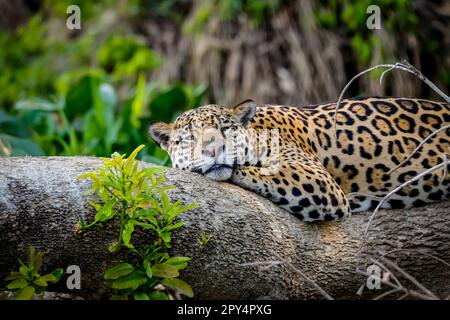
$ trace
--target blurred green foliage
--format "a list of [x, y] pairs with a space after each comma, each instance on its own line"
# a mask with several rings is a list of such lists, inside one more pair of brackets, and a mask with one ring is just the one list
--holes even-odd
[[[414, 33], [418, 26], [418, 21], [417, 17], [412, 9], [412, 1], [406, 0], [321, 0], [316, 12], [316, 20], [320, 25], [330, 29], [341, 29], [344, 36], [349, 37], [352, 49], [357, 54], [358, 62], [362, 65], [367, 65], [370, 61], [372, 54], [382, 48], [380, 38], [370, 30], [366, 26], [368, 14], [366, 9], [372, 5], [376, 5], [380, 7], [382, 23], [385, 28], [390, 31], [399, 30], [406, 33]], [[385, 55], [382, 49], [380, 54]]]
[[[285, 0], [248, 0], [244, 1], [240, 0], [200, 0], [196, 2], [196, 9], [192, 19], [188, 19], [183, 28], [185, 32], [201, 32], [207, 21], [212, 18], [218, 18], [223, 21], [235, 20], [238, 15], [242, 13], [246, 14], [252, 23], [256, 25], [262, 24], [266, 18], [276, 12], [283, 3], [289, 2]], [[171, 2], [172, 8], [178, 2], [183, 2], [182, 0], [174, 1], [175, 0], [167, 1], [160, 1], [160, 7], [162, 3]]]
[[[149, 82], [149, 75], [164, 62], [164, 58], [155, 53], [137, 28], [139, 19], [166, 19], [181, 25], [184, 32], [201, 33], [209, 20], [234, 21], [244, 13], [256, 27], [263, 27], [266, 21], [284, 7], [289, 12], [294, 8], [290, 0], [168, 0], [91, 1], [87, 0], [45, 0], [43, 7], [13, 33], [0, 32], [0, 140], [0, 155], [83, 155], [108, 156], [115, 150], [129, 154], [137, 144], [150, 144], [143, 158], [161, 164], [168, 164], [166, 154], [147, 139], [146, 127], [151, 120], [171, 121], [183, 111], [200, 105], [206, 90], [205, 86], [179, 83], [165, 84]], [[399, 35], [420, 34], [420, 26], [411, 1], [405, 0], [320, 0], [315, 3], [315, 20], [320, 27], [330, 29], [346, 38], [360, 69], [368, 66], [375, 55], [383, 61], [395, 61], [397, 57], [390, 57], [384, 50], [379, 36], [366, 28], [367, 8], [370, 4], [381, 6], [382, 22], [385, 30]], [[83, 32], [69, 32], [65, 26], [67, 7], [73, 4], [81, 6]], [[426, 38], [422, 50], [428, 55], [441, 56], [448, 52], [434, 37]], [[450, 85], [450, 72], [439, 69], [436, 76], [445, 84]], [[118, 26], [110, 21], [123, 21]]]
[[[199, 105], [206, 89], [203, 85], [189, 85], [178, 83], [166, 84], [147, 82], [147, 75], [159, 66], [162, 60], [137, 34], [119, 26], [103, 34], [94, 27], [74, 37], [67, 29], [57, 35], [51, 34], [50, 21], [44, 19], [41, 13], [37, 13], [24, 25], [11, 34], [0, 32], [0, 46], [7, 50], [0, 50], [0, 83], [2, 87], [0, 94], [0, 155], [81, 155], [106, 156], [117, 150], [123, 153], [131, 153], [135, 146], [142, 144], [150, 144], [142, 159], [164, 165], [170, 163], [167, 155], [147, 138], [147, 124], [154, 120], [172, 121], [181, 112]], [[83, 24], [89, 23], [99, 9], [98, 4], [88, 1], [76, 1], [83, 9]], [[54, 15], [60, 15], [65, 22], [67, 4], [63, 1], [47, 7]], [[104, 6], [112, 1], [102, 1]]]

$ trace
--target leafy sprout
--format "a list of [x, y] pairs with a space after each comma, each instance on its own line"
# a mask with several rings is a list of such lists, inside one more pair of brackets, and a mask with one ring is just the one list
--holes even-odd
[[6, 281], [10, 281], [6, 288], [14, 292], [15, 298], [17, 300], [31, 300], [35, 293], [43, 295], [48, 285], [57, 283], [61, 278], [64, 272], [63, 269], [59, 268], [45, 275], [41, 275], [40, 271], [43, 261], [44, 252], [36, 252], [35, 248], [30, 246], [27, 263], [24, 263], [19, 259], [20, 266], [19, 271], [14, 271], [10, 273], [10, 275], [5, 278]]
[[[165, 169], [161, 167], [144, 167], [136, 160], [136, 156], [145, 146], [141, 145], [134, 150], [128, 158], [117, 153], [113, 154], [111, 158], [102, 158], [105, 163], [94, 172], [83, 174], [79, 178], [86, 178], [92, 180], [92, 185], [87, 194], [95, 193], [99, 199], [100, 203], [88, 202], [96, 211], [93, 221], [89, 223], [82, 219], [80, 221], [80, 229], [87, 229], [114, 219], [118, 219], [120, 224], [117, 241], [109, 247], [110, 252], [115, 253], [125, 248], [129, 253], [137, 257], [139, 262], [135, 264], [124, 262], [112, 266], [105, 272], [104, 277], [115, 291], [111, 299], [133, 299], [138, 300], [161, 299], [168, 299], [168, 288], [189, 297], [194, 296], [191, 287], [179, 278], [179, 270], [186, 268], [190, 258], [178, 256], [171, 257], [168, 251], [171, 247], [172, 235], [173, 231], [183, 226], [184, 222], [177, 218], [180, 214], [197, 206], [197, 204], [183, 205], [181, 200], [172, 203], [165, 192], [176, 187], [165, 185], [166, 175], [162, 173]], [[154, 240], [149, 243], [139, 244], [133, 243], [133, 233], [139, 229], [154, 233]], [[156, 285], [162, 285], [164, 290], [155, 290]]]

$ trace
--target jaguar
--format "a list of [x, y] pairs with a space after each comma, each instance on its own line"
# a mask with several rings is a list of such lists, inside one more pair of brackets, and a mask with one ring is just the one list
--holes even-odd
[[[173, 166], [182, 170], [193, 171], [218, 181], [228, 181], [265, 197], [307, 222], [336, 220], [348, 216], [353, 212], [368, 210], [377, 206], [381, 198], [398, 186], [428, 169], [446, 160], [450, 149], [450, 129], [439, 132], [426, 141], [408, 161], [404, 161], [430, 134], [450, 123], [450, 104], [422, 99], [390, 97], [360, 97], [342, 100], [336, 113], [336, 102], [296, 107], [281, 105], [258, 105], [252, 100], [246, 100], [232, 107], [210, 104], [186, 111], [171, 124], [159, 121], [149, 124], [149, 135], [160, 147], [169, 153]], [[396, 192], [383, 204], [383, 208], [404, 208], [424, 205], [436, 201], [449, 199], [450, 190], [449, 165], [445, 169], [432, 171]]]

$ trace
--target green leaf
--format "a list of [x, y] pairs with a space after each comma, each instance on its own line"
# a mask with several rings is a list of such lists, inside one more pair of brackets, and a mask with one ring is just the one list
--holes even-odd
[[168, 296], [164, 293], [159, 291], [153, 291], [148, 294], [149, 301], [150, 300], [168, 300]]
[[170, 232], [161, 232], [159, 235], [160, 238], [166, 243], [170, 243], [171, 241], [171, 236]]
[[35, 284], [42, 287], [46, 287], [48, 286], [47, 282], [44, 277], [40, 277], [36, 279], [32, 282]]
[[147, 294], [143, 293], [134, 293], [134, 299], [137, 300], [150, 300]]
[[30, 268], [27, 267], [29, 266], [23, 265], [19, 268], [20, 273], [24, 276], [26, 276], [24, 277], [28, 276], [29, 272], [31, 271]]
[[28, 127], [23, 117], [15, 116], [9, 114], [4, 111], [0, 109], [0, 122], [1, 132], [8, 136], [13, 136], [17, 137], [24, 138], [31, 136], [31, 132]]
[[100, 92], [99, 90], [101, 100], [105, 105], [108, 108], [114, 108], [117, 104], [117, 95], [115, 90], [113, 86], [107, 83], [102, 83], [100, 86]]
[[185, 295], [189, 297], [193, 297], [193, 293], [192, 289], [187, 283], [182, 280], [174, 278], [170, 279], [164, 279], [160, 282], [164, 285], [179, 292], [181, 294]]
[[22, 273], [18, 272], [11, 272], [10, 275], [4, 278], [5, 281], [15, 280], [16, 279], [21, 278], [23, 277]]
[[126, 164], [127, 164], [131, 163], [136, 157], [139, 152], [145, 147], [145, 145], [141, 145], [139, 146], [132, 152], [128, 158], [127, 157]]
[[151, 265], [148, 259], [145, 259], [143, 263], [143, 264], [146, 274], [148, 278], [152, 278], [153, 274], [151, 267]]
[[159, 264], [156, 264], [151, 267], [153, 275], [158, 277], [167, 278], [171, 278], [178, 277], [179, 275], [177, 268], [171, 265], [163, 263]]
[[165, 211], [169, 211], [170, 209], [170, 204], [169, 199], [167, 195], [168, 194], [162, 193], [161, 196], [161, 202], [162, 206]]
[[[51, 283], [57, 283], [61, 278], [64, 273], [64, 270], [61, 268], [57, 268], [48, 275], [52, 275], [55, 279], [48, 279], [47, 281]], [[47, 274], [46, 276], [48, 276]]]
[[15, 299], [18, 300], [31, 300], [35, 291], [35, 288], [32, 286], [26, 286], [26, 287], [19, 291], [16, 296]]
[[104, 279], [109, 280], [114, 280], [126, 275], [134, 271], [134, 267], [131, 264], [127, 263], [121, 263], [115, 265], [111, 267], [106, 271], [104, 275]]
[[77, 177], [77, 179], [85, 179], [89, 178], [93, 181], [99, 183], [100, 183], [100, 181], [98, 176], [99, 175], [93, 172], [87, 172], [89, 173], [82, 174]]
[[139, 226], [145, 229], [154, 229], [154, 226], [150, 224], [138, 221], [136, 221], [135, 219], [134, 224]]
[[138, 77], [138, 81], [136, 90], [136, 94], [132, 102], [131, 109], [130, 121], [133, 127], [139, 128], [140, 124], [139, 120], [143, 115], [148, 98], [148, 91], [145, 85], [145, 75], [141, 72]]
[[134, 248], [134, 246], [130, 243], [132, 234], [134, 231], [134, 220], [131, 220], [127, 222], [122, 232], [122, 238], [124, 245], [128, 247], [129, 248]]
[[[27, 156], [25, 155], [41, 156], [45, 155], [40, 146], [35, 142], [30, 139], [19, 138], [2, 133], [0, 133], [0, 145], [6, 146], [8, 150], [5, 155], [12, 156]], [[0, 151], [3, 155], [3, 150], [0, 150]]]
[[64, 111], [69, 119], [73, 118], [78, 114], [84, 114], [94, 106], [95, 93], [99, 94], [99, 79], [91, 75], [86, 75], [77, 83], [68, 90], [65, 101]]
[[80, 229], [84, 229], [88, 228], [88, 224], [83, 220], [84, 219], [80, 217], [79, 223], [80, 227]]
[[130, 289], [134, 290], [136, 289], [147, 281], [147, 277], [145, 273], [143, 272], [138, 271], [134, 271], [134, 272], [119, 278], [113, 282], [112, 287], [115, 289]]
[[[93, 207], [96, 211], [99, 211], [101, 209], [102, 205], [94, 202], [92, 201], [88, 201], [88, 204]], [[95, 190], [96, 189], [92, 190], [95, 191]], [[87, 195], [89, 194], [84, 194]]]
[[184, 91], [181, 86], [172, 86], [155, 96], [153, 100], [150, 104], [149, 109], [151, 112], [151, 116], [150, 120], [159, 120], [169, 122], [173, 120], [174, 115], [177, 111], [180, 112], [184, 111], [188, 104], [188, 100]]
[[28, 281], [24, 278], [20, 278], [13, 281], [7, 285], [7, 289], [21, 289], [27, 286], [28, 285]]
[[165, 261], [166, 264], [172, 265], [176, 267], [179, 270], [183, 269], [187, 267], [187, 262], [191, 260], [191, 258], [190, 257], [186, 257], [176, 256], [177, 257], [173, 257]]
[[172, 225], [167, 226], [164, 230], [169, 231], [180, 228], [181, 227], [184, 225], [184, 221], [180, 221]]
[[177, 209], [177, 213], [176, 216], [182, 213], [191, 209], [199, 206], [201, 204], [196, 203], [192, 203], [192, 204], [185, 206], [182, 207]]
[[117, 242], [116, 242], [112, 243], [112, 244], [108, 246], [108, 250], [113, 253], [117, 252], [120, 248], [121, 246], [122, 245]]
[[32, 272], [34, 276], [35, 275], [38, 274], [40, 269], [42, 265], [42, 261], [44, 253], [45, 252], [38, 252], [34, 255], [33, 264], [33, 268]]
[[36, 97], [26, 99], [17, 101], [14, 106], [14, 109], [19, 110], [25, 110], [30, 111], [35, 110], [51, 112], [57, 111], [62, 109], [62, 106], [60, 104], [51, 102], [51, 101], [42, 98]]
[[34, 267], [35, 261], [35, 259], [36, 251], [34, 246], [30, 246], [28, 250], [28, 261], [30, 265]]
[[95, 222], [105, 221], [110, 219], [114, 216], [115, 212], [114, 209], [114, 205], [118, 202], [114, 199], [110, 199], [112, 200], [107, 201], [96, 214], [95, 217]]
[[146, 176], [150, 178], [153, 178], [155, 174], [157, 174], [165, 171], [168, 168], [162, 167], [147, 167], [149, 168], [145, 168], [141, 171], [145, 172]]
[[40, 279], [42, 279], [47, 282], [55, 283], [59, 280], [54, 274], [51, 273], [47, 274], [43, 276], [42, 275]]

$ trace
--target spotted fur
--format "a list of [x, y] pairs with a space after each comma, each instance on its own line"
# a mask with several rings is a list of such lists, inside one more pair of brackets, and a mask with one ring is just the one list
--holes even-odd
[[[432, 132], [450, 123], [450, 104], [420, 99], [394, 98], [377, 98], [356, 98], [342, 101], [337, 118], [337, 140], [333, 130], [333, 117], [336, 103], [310, 105], [299, 108], [279, 105], [257, 106], [251, 99], [231, 108], [215, 105], [209, 105], [185, 112], [172, 125], [159, 122], [150, 126], [150, 136], [171, 155], [173, 165], [178, 168], [198, 172], [217, 180], [226, 180], [266, 197], [305, 221], [336, 220], [355, 212], [373, 208], [379, 203], [374, 196], [381, 197], [397, 186], [429, 168], [443, 161], [443, 156], [450, 153], [450, 129], [431, 138], [410, 161], [390, 175], [386, 174], [402, 161]], [[383, 207], [388, 208], [402, 208], [416, 206], [450, 198], [450, 176], [442, 177], [442, 171], [437, 170], [397, 192]], [[260, 150], [254, 142], [264, 139], [260, 135], [252, 136], [248, 133], [252, 129], [260, 131], [278, 129], [281, 143], [277, 160], [272, 149]], [[231, 130], [235, 136], [235, 147], [231, 148], [207, 138], [198, 143], [199, 137], [204, 135], [204, 128], [209, 128], [216, 136], [223, 137]], [[263, 163], [276, 163], [278, 169], [270, 171], [261, 161], [241, 163], [235, 162], [238, 156], [252, 153], [263, 155]], [[363, 195], [347, 200], [348, 193], [359, 193]], [[196, 158], [192, 156], [198, 147], [202, 156]]]

